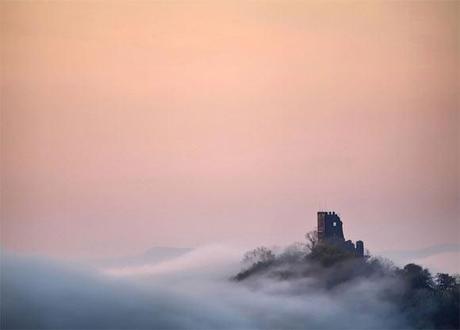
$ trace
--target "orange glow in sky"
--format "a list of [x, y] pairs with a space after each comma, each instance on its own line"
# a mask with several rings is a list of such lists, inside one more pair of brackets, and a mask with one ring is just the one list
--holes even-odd
[[346, 237], [365, 240], [370, 249], [413, 248], [460, 241], [459, 32], [459, 2], [157, 2], [33, 2], [3, 1], [1, 5], [1, 246], [9, 250], [57, 255], [118, 255], [143, 250], [154, 245], [195, 246], [216, 242], [244, 244], [281, 244], [299, 239], [316, 225], [316, 210], [326, 208], [341, 213]]

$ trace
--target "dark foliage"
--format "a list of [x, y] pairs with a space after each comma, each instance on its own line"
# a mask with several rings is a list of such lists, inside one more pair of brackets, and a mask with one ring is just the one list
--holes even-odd
[[[314, 233], [306, 236], [307, 244], [298, 244], [288, 247], [283, 253], [276, 255], [267, 248], [259, 248], [248, 253], [251, 258], [246, 258], [246, 267], [233, 278], [237, 281], [248, 281], [263, 277], [275, 280], [287, 280], [312, 279], [317, 289], [338, 291], [342, 285], [365, 279], [379, 281], [391, 281], [392, 285], [383, 291], [380, 298], [389, 303], [394, 304], [411, 326], [417, 329], [460, 329], [460, 285], [452, 275], [442, 273], [432, 276], [429, 270], [415, 264], [408, 264], [402, 269], [394, 266], [391, 261], [379, 258], [371, 257], [360, 258], [334, 246], [322, 244], [317, 244]], [[248, 265], [247, 260], [252, 260]]]

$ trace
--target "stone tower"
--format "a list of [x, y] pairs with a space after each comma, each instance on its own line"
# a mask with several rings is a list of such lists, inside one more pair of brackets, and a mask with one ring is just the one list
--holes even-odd
[[338, 215], [334, 212], [317, 212], [318, 226], [318, 238], [319, 242], [339, 243], [343, 243], [345, 240], [342, 226], [343, 224]]
[[360, 240], [356, 242], [356, 255], [360, 257], [363, 257], [364, 255], [364, 245], [363, 241]]
[[354, 254], [359, 257], [364, 257], [364, 245], [363, 241], [357, 241], [356, 245], [350, 240], [346, 241], [343, 232], [343, 224], [338, 215], [334, 212], [327, 212], [321, 211], [317, 213], [317, 223], [318, 243], [323, 244], [331, 244], [339, 247], [349, 252]]

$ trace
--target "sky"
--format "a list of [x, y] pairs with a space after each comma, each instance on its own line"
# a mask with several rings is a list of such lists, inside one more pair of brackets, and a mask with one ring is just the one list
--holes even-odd
[[454, 1], [412, 2], [154, 2], [4, 1], [0, 2], [1, 82], [1, 248], [11, 251], [65, 257], [113, 256], [136, 253], [154, 246], [196, 247], [218, 242], [251, 246], [281, 244], [302, 240], [304, 233], [315, 228], [317, 210], [332, 210], [341, 214], [346, 238], [363, 240], [371, 250], [414, 249], [460, 241], [460, 169], [459, 62], [460, 4]]

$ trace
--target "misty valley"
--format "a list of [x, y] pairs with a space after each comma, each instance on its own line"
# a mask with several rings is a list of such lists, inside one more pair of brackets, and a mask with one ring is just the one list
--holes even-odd
[[8, 253], [2, 255], [3, 275], [1, 281], [2, 300], [1, 329], [324, 329], [459, 329], [459, 310], [460, 290], [459, 277], [443, 273], [432, 275], [429, 270], [413, 263], [398, 268], [390, 260], [352, 249], [343, 236], [342, 222], [336, 214], [319, 212], [317, 230], [307, 233], [304, 241], [281, 248], [259, 247], [242, 254], [243, 250], [221, 245], [214, 245], [195, 249], [155, 248], [135, 257], [74, 263]]

